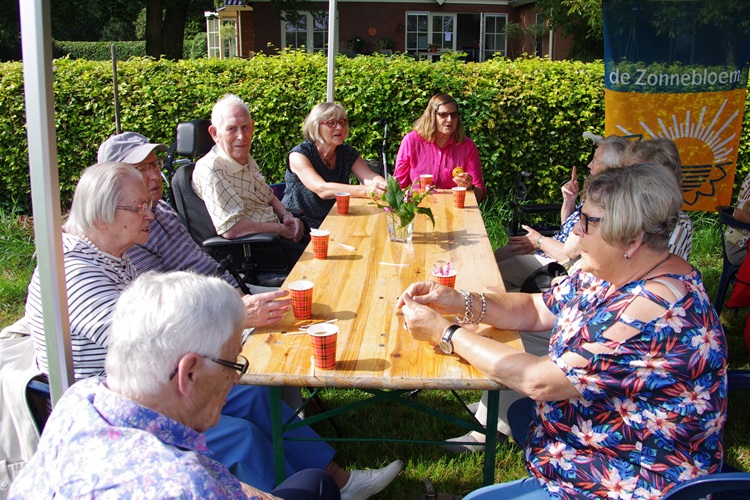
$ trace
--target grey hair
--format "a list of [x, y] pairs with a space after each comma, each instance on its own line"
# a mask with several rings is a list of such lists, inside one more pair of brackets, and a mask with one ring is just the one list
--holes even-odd
[[622, 137], [613, 135], [602, 139], [598, 142], [597, 150], [601, 150], [601, 161], [606, 168], [617, 167], [621, 166], [622, 157], [629, 143], [627, 140]]
[[252, 116], [246, 103], [236, 95], [231, 93], [227, 93], [218, 100], [213, 106], [211, 116], [211, 124], [218, 129], [222, 124], [227, 110], [237, 106], [245, 109], [252, 120]]
[[83, 171], [75, 190], [68, 220], [63, 225], [63, 229], [66, 233], [87, 235], [95, 230], [94, 222], [110, 224], [114, 221], [117, 207], [120, 202], [123, 189], [123, 179], [130, 177], [142, 183], [144, 178], [132, 165], [118, 162], [101, 162], [87, 168]]
[[154, 273], [150, 271], [140, 276], [121, 294], [114, 313], [105, 364], [109, 387], [128, 397], [151, 396], [158, 394], [163, 386], [169, 383], [170, 375], [184, 355], [190, 353], [211, 357], [219, 357], [226, 342], [244, 326], [246, 312], [240, 296], [230, 285], [220, 278], [204, 276], [189, 272]]
[[303, 122], [302, 129], [302, 133], [304, 138], [309, 141], [317, 144], [324, 141], [319, 131], [321, 124], [325, 121], [333, 119], [333, 120], [346, 119], [347, 115], [346, 111], [342, 105], [332, 102], [323, 102], [314, 106]]
[[683, 200], [680, 189], [672, 172], [663, 166], [655, 163], [645, 163], [626, 168], [614, 168], [606, 169], [588, 179], [584, 192], [585, 201], [603, 209], [604, 213], [599, 226], [603, 240], [612, 246], [625, 246], [636, 240], [642, 233], [644, 244], [653, 249], [659, 251], [667, 249], [670, 236], [678, 220]]
[[629, 144], [622, 158], [622, 166], [629, 166], [641, 163], [656, 163], [667, 167], [675, 176], [680, 185], [682, 182], [682, 168], [681, 161], [678, 150], [675, 144], [671, 139], [663, 138], [657, 138], [657, 139], [633, 142]]

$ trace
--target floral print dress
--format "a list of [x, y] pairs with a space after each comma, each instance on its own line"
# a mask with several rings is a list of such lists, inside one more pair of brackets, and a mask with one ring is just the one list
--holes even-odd
[[[658, 498], [677, 483], [697, 476], [720, 471], [723, 455], [722, 437], [726, 414], [726, 366], [727, 350], [723, 329], [703, 286], [700, 274], [695, 268], [689, 275], [661, 275], [682, 281], [688, 292], [672, 305], [645, 289], [643, 280], [628, 283], [607, 297], [608, 283], [579, 271], [544, 294], [547, 305], [557, 318], [550, 344], [550, 357], [581, 393], [581, 398], [536, 403], [525, 451], [528, 469], [554, 498]], [[626, 308], [640, 296], [668, 309], [660, 316], [649, 323], [627, 316]], [[618, 321], [640, 330], [622, 343], [606, 338], [605, 332]], [[566, 352], [578, 353], [588, 361], [584, 367], [570, 366], [562, 357]], [[601, 344], [612, 351], [604, 354], [595, 354], [585, 349], [587, 343]]]

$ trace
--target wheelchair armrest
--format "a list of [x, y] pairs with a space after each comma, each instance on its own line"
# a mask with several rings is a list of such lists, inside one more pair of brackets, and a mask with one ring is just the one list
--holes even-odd
[[559, 212], [561, 209], [561, 204], [522, 204], [518, 206], [518, 211], [524, 213], [556, 212]]
[[750, 389], [750, 370], [727, 370], [728, 381], [728, 385], [730, 390], [741, 389], [745, 390]]
[[296, 208], [287, 208], [287, 211], [293, 215], [294, 217], [299, 218], [305, 215], [306, 211], [302, 209]]
[[750, 224], [745, 223], [741, 222], [734, 218], [733, 214], [734, 210], [734, 207], [724, 206], [717, 206], [716, 208], [719, 216], [719, 220], [721, 223], [731, 227], [746, 230], [750, 230]]
[[208, 247], [216, 247], [251, 244], [263, 244], [275, 242], [280, 238], [278, 234], [272, 233], [258, 233], [243, 236], [235, 239], [229, 239], [218, 236], [209, 238], [203, 241], [203, 246]]

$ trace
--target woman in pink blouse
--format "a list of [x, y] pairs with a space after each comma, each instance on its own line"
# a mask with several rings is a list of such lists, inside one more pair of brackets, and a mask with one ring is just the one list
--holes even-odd
[[[430, 100], [422, 116], [414, 122], [413, 130], [404, 137], [397, 156], [394, 175], [403, 189], [419, 180], [420, 174], [433, 174], [433, 184], [439, 189], [449, 189], [458, 185], [474, 191], [478, 201], [482, 201], [486, 194], [477, 147], [472, 140], [466, 137], [455, 99], [447, 93], [435, 94]], [[452, 171], [458, 166], [465, 171], [454, 176]]]

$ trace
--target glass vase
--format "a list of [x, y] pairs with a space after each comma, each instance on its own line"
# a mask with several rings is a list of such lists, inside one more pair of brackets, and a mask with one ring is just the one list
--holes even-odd
[[394, 242], [409, 243], [412, 241], [413, 231], [413, 221], [402, 227], [400, 219], [397, 217], [388, 217], [387, 220], [390, 240]]

